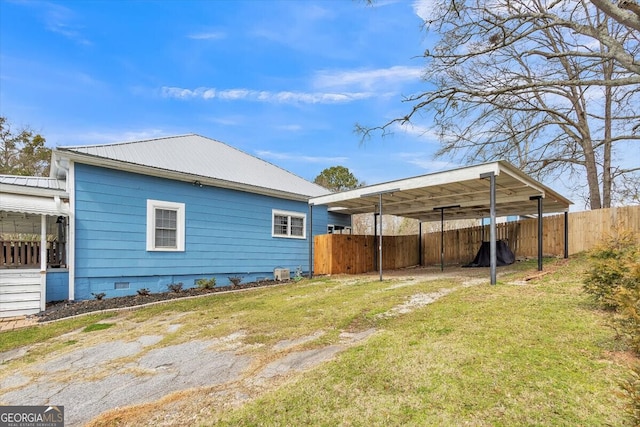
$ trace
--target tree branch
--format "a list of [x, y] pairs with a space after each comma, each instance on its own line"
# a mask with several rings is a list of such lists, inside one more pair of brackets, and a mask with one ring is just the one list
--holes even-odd
[[640, 6], [634, 0], [621, 0], [616, 4], [610, 0], [590, 0], [595, 6], [609, 17], [626, 26], [634, 29], [640, 32]]

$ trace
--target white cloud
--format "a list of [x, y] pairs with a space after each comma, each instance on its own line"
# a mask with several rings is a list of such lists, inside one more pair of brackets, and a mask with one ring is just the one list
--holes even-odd
[[424, 21], [429, 21], [427, 20], [433, 19], [434, 11], [436, 7], [434, 0], [415, 0], [412, 5], [415, 14], [419, 17]]
[[239, 116], [235, 115], [237, 116], [215, 117], [208, 119], [208, 121], [219, 124], [227, 126], [238, 126], [244, 124], [245, 122], [244, 116]]
[[[414, 13], [426, 24], [434, 23], [442, 20], [444, 16], [451, 12], [451, 4], [450, 0], [414, 0], [412, 6]], [[498, 13], [504, 3], [499, 0], [486, 0], [482, 2], [477, 3], [483, 6], [488, 10]]]
[[390, 86], [395, 86], [410, 81], [417, 81], [421, 78], [423, 71], [422, 67], [399, 66], [392, 66], [394, 67], [368, 70], [332, 71], [321, 71], [317, 73], [314, 79], [314, 87], [323, 88], [360, 87], [369, 90], [376, 88], [386, 88]]
[[226, 33], [213, 31], [214, 32], [210, 32], [192, 33], [187, 35], [188, 38], [196, 40], [220, 40], [226, 38]]
[[56, 4], [46, 2], [44, 3], [33, 3], [34, 6], [41, 7], [40, 11], [45, 24], [45, 28], [49, 31], [59, 34], [79, 44], [86, 45], [93, 44], [83, 35], [81, 31], [84, 27], [77, 23], [78, 20], [75, 12], [70, 8]]
[[298, 162], [311, 163], [315, 164], [320, 163], [324, 164], [327, 163], [331, 164], [340, 163], [345, 163], [348, 159], [348, 157], [338, 156], [334, 157], [314, 156], [307, 156], [296, 153], [276, 152], [265, 150], [255, 150], [255, 154], [259, 157], [264, 159], [287, 160], [294, 160]]
[[438, 135], [430, 128], [413, 124], [414, 123], [406, 123], [402, 124], [396, 123], [394, 127], [397, 131], [413, 136], [424, 138], [435, 143], [439, 142], [438, 141]]
[[[217, 97], [223, 99], [235, 100], [240, 99], [244, 99], [248, 98], [252, 91], [245, 89], [233, 89], [229, 90], [217, 91]], [[204, 91], [209, 93], [210, 90]]]
[[304, 128], [300, 125], [294, 124], [290, 124], [288, 125], [281, 125], [275, 126], [276, 129], [281, 130], [293, 132], [297, 132], [303, 129]]
[[420, 152], [408, 153], [398, 153], [397, 156], [403, 161], [425, 170], [428, 172], [436, 172], [451, 169], [459, 166], [451, 162], [443, 161], [433, 160], [433, 155], [428, 153]]
[[220, 90], [213, 88], [202, 88], [190, 89], [164, 86], [160, 90], [161, 96], [167, 98], [183, 99], [183, 100], [200, 98], [207, 100], [217, 98], [225, 100], [242, 100], [258, 102], [267, 102], [285, 104], [329, 104], [346, 103], [370, 98], [381, 95], [371, 92], [301, 92], [283, 91], [279, 92], [261, 91], [246, 89], [232, 89]]

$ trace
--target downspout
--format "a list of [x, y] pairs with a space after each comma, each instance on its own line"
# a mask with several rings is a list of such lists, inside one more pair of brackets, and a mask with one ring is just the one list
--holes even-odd
[[75, 168], [74, 163], [70, 161], [68, 169], [66, 169], [66, 189], [69, 196], [69, 216], [67, 240], [67, 257], [68, 279], [68, 297], [69, 301], [75, 300], [75, 245], [76, 241], [75, 234]]
[[40, 310], [43, 311], [46, 309], [46, 281], [47, 259], [47, 215], [41, 215], [40, 258], [40, 286], [41, 290], [40, 301]]
[[314, 268], [313, 270], [314, 264], [314, 247], [313, 224], [313, 208], [314, 204], [310, 202], [309, 207], [309, 218], [310, 216], [309, 226], [309, 278], [313, 278]]

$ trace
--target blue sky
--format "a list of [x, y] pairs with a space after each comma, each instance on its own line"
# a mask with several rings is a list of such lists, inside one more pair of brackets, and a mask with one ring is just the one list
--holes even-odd
[[392, 136], [375, 136], [363, 144], [353, 125], [380, 125], [407, 112], [410, 106], [402, 103], [403, 96], [423, 91], [426, 83], [420, 80], [423, 63], [419, 56], [428, 45], [418, 14], [424, 2], [377, 0], [373, 7], [356, 0], [298, 1], [170, 1], [42, 1], [0, 0], [0, 111], [15, 127], [28, 126], [43, 135], [50, 146], [95, 144], [191, 133], [212, 137], [278, 165], [312, 181], [324, 168], [343, 164], [359, 179], [371, 184], [451, 168], [453, 164], [432, 160], [438, 142], [421, 128], [395, 129]]

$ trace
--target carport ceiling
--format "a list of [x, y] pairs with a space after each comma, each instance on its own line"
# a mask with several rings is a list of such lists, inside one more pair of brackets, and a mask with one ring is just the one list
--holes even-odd
[[572, 202], [522, 172], [506, 161], [488, 163], [363, 187], [357, 189], [316, 197], [309, 200], [309, 205], [327, 205], [331, 211], [348, 214], [357, 214], [377, 212], [381, 194], [383, 213], [417, 219], [424, 222], [441, 220], [441, 208], [445, 208], [445, 216], [447, 220], [484, 218], [490, 216], [490, 179], [480, 177], [493, 173], [496, 180], [496, 216], [522, 215], [537, 214], [538, 210], [537, 197], [542, 197], [543, 213], [567, 212]]

